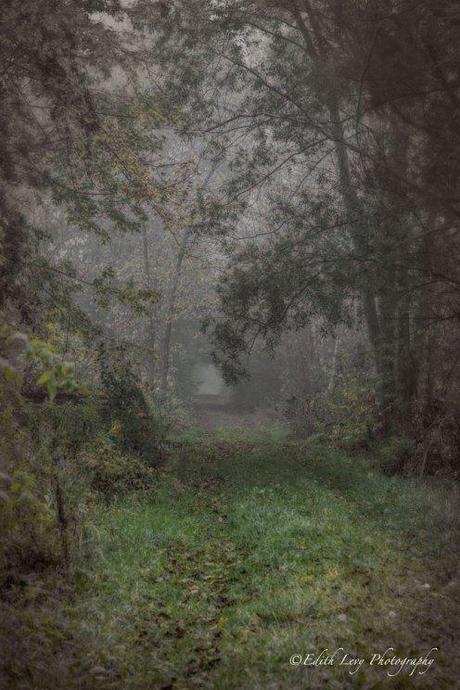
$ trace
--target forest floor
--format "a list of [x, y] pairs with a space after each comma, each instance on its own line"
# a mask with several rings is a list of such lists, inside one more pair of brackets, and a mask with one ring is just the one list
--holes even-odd
[[[47, 618], [50, 642], [43, 643], [41, 672], [27, 668], [17, 688], [164, 689], [209, 688], [227, 690], [326, 688], [459, 688], [456, 644], [460, 636], [458, 556], [459, 552], [458, 495], [438, 481], [422, 483], [381, 474], [375, 454], [349, 455], [315, 439], [305, 443], [292, 442], [275, 426], [270, 434], [185, 434], [163, 468], [158, 483], [150, 492], [133, 494], [94, 508], [88, 523], [94, 558], [77, 575], [78, 588], [72, 598], [57, 596], [55, 609]], [[433, 666], [398, 671], [398, 666], [370, 665], [371, 656], [393, 648], [397, 657], [424, 657], [432, 649]], [[340, 650], [331, 665], [290, 665], [291, 656]], [[339, 663], [345, 656], [365, 660], [352, 666]]]

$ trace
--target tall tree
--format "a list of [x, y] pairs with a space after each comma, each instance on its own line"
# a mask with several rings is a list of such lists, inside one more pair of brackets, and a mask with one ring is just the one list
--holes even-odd
[[[446, 318], [456, 318], [456, 274], [426, 273], [426, 234], [448, 233], [447, 245], [455, 246], [458, 209], [454, 178], [456, 164], [446, 148], [447, 138], [433, 125], [438, 112], [453, 146], [458, 146], [458, 120], [455, 108], [459, 84], [455, 37], [459, 29], [454, 6], [441, 3], [351, 3], [305, 1], [215, 3], [202, 0], [156, 5], [157, 58], [170, 76], [168, 87], [175, 102], [189, 108], [192, 130], [209, 138], [232, 159], [232, 176], [221, 203], [226, 210], [254, 205], [271, 209], [260, 220], [260, 231], [240, 252], [234, 253], [220, 290], [225, 320], [218, 319], [213, 331], [219, 359], [230, 374], [241, 373], [240, 359], [258, 335], [270, 339], [286, 327], [297, 326], [316, 312], [332, 323], [346, 319], [350, 299], [359, 298], [378, 377], [382, 414], [387, 421], [397, 403], [409, 404], [419, 388], [421, 333], [430, 325], [420, 310], [427, 282], [444, 284]], [[134, 12], [135, 21], [146, 22], [146, 8], [140, 4]], [[431, 217], [435, 227], [427, 230], [427, 217]]]

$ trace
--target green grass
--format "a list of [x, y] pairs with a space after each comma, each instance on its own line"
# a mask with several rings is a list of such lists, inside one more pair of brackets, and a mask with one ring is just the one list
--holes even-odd
[[[458, 530], [452, 493], [440, 483], [423, 483], [382, 476], [374, 457], [350, 457], [316, 440], [304, 445], [248, 435], [238, 440], [222, 436], [183, 439], [184, 444], [167, 463], [158, 484], [146, 495], [135, 494], [106, 506], [98, 506], [91, 517], [90, 538], [96, 556], [89, 572], [80, 574], [79, 592], [63, 612], [74, 655], [72, 676], [78, 677], [75, 688], [202, 688], [246, 690], [284, 688], [457, 688], [458, 665], [454, 651], [459, 618], [455, 603]], [[433, 667], [424, 675], [387, 677], [385, 670], [366, 665], [352, 677], [344, 667], [294, 667], [289, 664], [290, 655], [338, 649], [367, 658], [392, 646], [400, 656], [420, 656], [433, 647], [440, 647]]]

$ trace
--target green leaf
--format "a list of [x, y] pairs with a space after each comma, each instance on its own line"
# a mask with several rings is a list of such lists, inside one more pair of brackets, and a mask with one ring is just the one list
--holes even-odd
[[50, 381], [47, 385], [48, 394], [51, 401], [53, 401], [56, 395], [57, 389], [57, 385], [52, 381]]
[[6, 381], [12, 381], [14, 378], [16, 373], [13, 367], [9, 366], [5, 366], [3, 369], [3, 375]]
[[42, 385], [46, 384], [51, 381], [53, 377], [53, 373], [50, 371], [46, 371], [41, 374], [37, 380], [37, 385]]

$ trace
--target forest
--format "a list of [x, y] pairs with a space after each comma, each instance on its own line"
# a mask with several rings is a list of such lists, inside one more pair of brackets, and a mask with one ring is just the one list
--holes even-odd
[[460, 5], [452, 0], [3, 0], [0, 18], [0, 688], [7, 690], [256, 690], [460, 688], [460, 484]]

